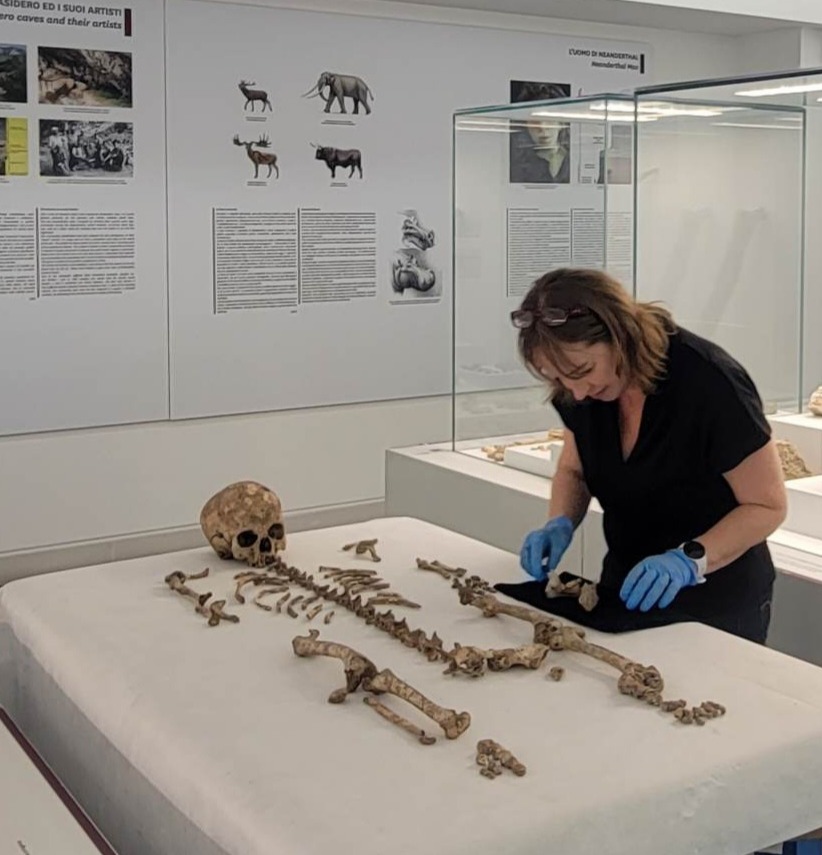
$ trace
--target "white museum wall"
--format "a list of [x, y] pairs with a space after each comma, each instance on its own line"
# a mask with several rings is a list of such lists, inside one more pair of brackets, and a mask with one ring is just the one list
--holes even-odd
[[[822, 7], [817, 0], [654, 0], [655, 5], [679, 8], [759, 17], [774, 18], [811, 24], [822, 24]], [[648, 0], [621, 0], [627, 3], [644, 3]]]
[[[3, 438], [0, 442], [0, 518], [3, 522], [0, 544], [0, 582], [30, 567], [31, 550], [143, 534], [156, 537], [170, 530], [196, 531], [198, 513], [208, 495], [231, 480], [251, 477], [268, 482], [281, 494], [287, 511], [314, 511], [363, 503], [370, 514], [382, 499], [385, 448], [446, 439], [450, 436], [450, 402], [442, 397], [262, 414], [89, 429]], [[308, 3], [291, 3], [291, 6], [499, 27], [645, 41], [652, 45], [655, 61], [649, 83], [750, 71], [735, 38], [507, 15], [470, 13], [398, 4], [360, 2]]]

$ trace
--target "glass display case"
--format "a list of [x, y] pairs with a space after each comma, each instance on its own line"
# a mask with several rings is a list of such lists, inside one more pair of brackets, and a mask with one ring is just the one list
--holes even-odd
[[[453, 448], [501, 463], [504, 448], [544, 442], [549, 429], [559, 427], [559, 419], [545, 400], [546, 389], [523, 368], [516, 353], [516, 335], [509, 318], [532, 282], [543, 273], [558, 266], [605, 267], [630, 285], [633, 279], [633, 208], [632, 161], [634, 146], [634, 101], [623, 95], [604, 95], [593, 98], [559, 99], [461, 111], [454, 115], [453, 223], [454, 245]], [[541, 449], [531, 462], [541, 474], [550, 474], [551, 449]]]
[[530, 470], [550, 475], [552, 454], [545, 432], [560, 424], [543, 387], [520, 365], [509, 315], [535, 278], [558, 266], [602, 267], [614, 275], [639, 299], [664, 302], [679, 324], [722, 345], [746, 367], [756, 383], [769, 414], [800, 415], [810, 394], [822, 381], [822, 339], [814, 335], [813, 317], [822, 317], [822, 242], [815, 238], [822, 211], [822, 75], [821, 70], [640, 88], [635, 93], [511, 104], [454, 113], [453, 226], [454, 242], [453, 449], [499, 462], [536, 444], [543, 447]]

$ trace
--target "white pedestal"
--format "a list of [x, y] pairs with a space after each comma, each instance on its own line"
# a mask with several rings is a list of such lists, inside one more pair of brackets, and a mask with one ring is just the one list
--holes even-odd
[[786, 482], [786, 488], [788, 492], [788, 510], [787, 517], [782, 527], [790, 531], [810, 537], [817, 538], [822, 538], [822, 476], [796, 479]]
[[769, 417], [775, 437], [789, 441], [794, 445], [808, 467], [814, 475], [822, 475], [822, 418], [808, 413], [799, 414], [775, 416]]
[[563, 441], [551, 441], [549, 442], [542, 442], [532, 445], [508, 446], [504, 452], [503, 463], [507, 466], [547, 478], [551, 478], [555, 473], [557, 464], [563, 445]]

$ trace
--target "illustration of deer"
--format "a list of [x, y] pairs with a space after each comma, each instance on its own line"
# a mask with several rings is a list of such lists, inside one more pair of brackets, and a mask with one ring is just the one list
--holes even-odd
[[273, 113], [273, 110], [266, 91], [248, 88], [255, 85], [255, 82], [249, 82], [242, 80], [239, 84], [239, 88], [246, 99], [244, 111], [250, 102], [252, 106], [252, 112], [254, 112], [254, 104], [257, 100], [262, 102], [262, 111], [264, 112], [266, 105]]
[[277, 164], [277, 156], [274, 152], [268, 153], [252, 148], [252, 146], [257, 146], [261, 148], [269, 148], [271, 144], [269, 138], [265, 135], [261, 135], [259, 139], [255, 142], [247, 141], [241, 141], [238, 134], [233, 137], [233, 143], [238, 146], [244, 146], [249, 158], [254, 164], [254, 178], [257, 178], [260, 165], [266, 165], [268, 168], [267, 178], [271, 176], [272, 168], [275, 172], [278, 179], [279, 177], [279, 170]]

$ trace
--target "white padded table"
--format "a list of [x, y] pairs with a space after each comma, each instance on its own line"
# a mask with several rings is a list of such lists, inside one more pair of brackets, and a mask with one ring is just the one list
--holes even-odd
[[[211, 577], [189, 584], [231, 599], [236, 562], [222, 562], [206, 548], [22, 579], [0, 589], [0, 701], [122, 855], [235, 853], [239, 855], [416, 852], [450, 855], [575, 853], [740, 855], [822, 826], [822, 669], [694, 623], [614, 636], [589, 631], [588, 637], [663, 672], [667, 698], [720, 701], [729, 713], [699, 728], [616, 692], [616, 670], [573, 653], [552, 653], [539, 671], [512, 670], [475, 679], [443, 676], [442, 667], [339, 608], [331, 625], [264, 611], [249, 602], [231, 607], [242, 622], [210, 628], [185, 599], [167, 589], [162, 578], [175, 568], [190, 574], [210, 565]], [[446, 580], [415, 568], [415, 556], [461, 565], [491, 581], [523, 579], [515, 556], [415, 519], [396, 518], [290, 535], [287, 562], [312, 571], [320, 564], [371, 567], [423, 608], [406, 611], [410, 626], [438, 631], [445, 641], [505, 648], [530, 641], [530, 626], [512, 618], [485, 619], [473, 608], [461, 606]], [[471, 712], [472, 725], [458, 740], [447, 740], [435, 724], [393, 697], [387, 702], [439, 738], [427, 748], [365, 707], [361, 692], [336, 707], [325, 700], [344, 681], [341, 662], [325, 657], [297, 658], [290, 641], [313, 626], [326, 638], [352, 645], [444, 706]], [[526, 777], [481, 778], [474, 760], [476, 742], [484, 737], [499, 741], [527, 765]], [[378, 536], [382, 563], [354, 559], [340, 548], [347, 541]], [[550, 663], [566, 666], [566, 676], [557, 684], [545, 676]]]

